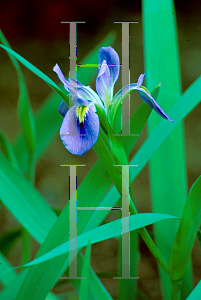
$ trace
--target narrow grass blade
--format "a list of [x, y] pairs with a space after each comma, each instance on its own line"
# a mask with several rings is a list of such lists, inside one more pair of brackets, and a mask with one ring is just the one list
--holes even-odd
[[[90, 206], [90, 204], [93, 200], [96, 207], [98, 204], [105, 194], [111, 184], [110, 179], [108, 183], [108, 176], [104, 168], [101, 171], [101, 163], [98, 165], [89, 172], [88, 179], [80, 185], [78, 193], [78, 199], [83, 199], [82, 206], [86, 205]], [[16, 300], [18, 294], [26, 275], [28, 279], [31, 279], [32, 284], [36, 279], [41, 283], [41, 278], [43, 278], [42, 282], [44, 282], [44, 288], [43, 292], [47, 293], [55, 282], [52, 272], [61, 272], [60, 275], [65, 271], [68, 266], [68, 260], [64, 267], [62, 266], [66, 259], [62, 260], [60, 264], [56, 263], [53, 265], [50, 264], [49, 268], [45, 269], [48, 272], [40, 277], [38, 276], [40, 272], [30, 278], [31, 274], [27, 272], [30, 270], [22, 271], [23, 276], [20, 274], [19, 280], [12, 283], [9, 288], [5, 289], [0, 295], [0, 299], [5, 299]], [[45, 244], [42, 248], [48, 249], [49, 245], [55, 247], [61, 244], [62, 240], [68, 240], [68, 225], [69, 217], [68, 204], [62, 215], [63, 219], [61, 218], [58, 226], [56, 230], [56, 237], [60, 237], [60, 240], [55, 239], [55, 235], [51, 236], [49, 240]], [[44, 216], [41, 217], [40, 231], [37, 231], [37, 227], [33, 226], [32, 230], [33, 230], [32, 234], [35, 239], [40, 242], [44, 240], [47, 234], [48, 230], [50, 230], [55, 219], [52, 217], [52, 213], [47, 211], [49, 217], [52, 221], [52, 223], [47, 222], [47, 218], [43, 218]], [[91, 268], [90, 269], [90, 289], [102, 296], [102, 299], [111, 300], [111, 298]], [[88, 219], [92, 213], [92, 211], [85, 212], [84, 215], [78, 211], [79, 222], [84, 228], [88, 221]], [[30, 218], [32, 218], [32, 210], [27, 210], [25, 216], [25, 222], [20, 222], [28, 229], [26, 222]], [[98, 190], [96, 184], [100, 183], [92, 184], [93, 180], [97, 175], [100, 180], [102, 184], [98, 194], [98, 196], [96, 192]], [[10, 206], [10, 210], [15, 216], [15, 207], [18, 203], [18, 198], [14, 197], [12, 199], [13, 202], [17, 202]], [[43, 293], [37, 289], [38, 295], [36, 293], [36, 299], [41, 296], [43, 300]], [[16, 187], [14, 184], [13, 191], [18, 189], [18, 183]], [[78, 269], [80, 264], [79, 261], [80, 254], [78, 254]], [[40, 269], [43, 275], [44, 270]], [[49, 228], [46, 227], [49, 223]], [[96, 197], [92, 196], [96, 194]], [[46, 282], [46, 276], [48, 277]], [[33, 207], [33, 212], [35, 209]], [[64, 234], [64, 229], [66, 230]], [[59, 242], [56, 244], [51, 244]], [[32, 190], [29, 191], [32, 193]], [[60, 269], [63, 267], [63, 270]], [[53, 282], [51, 281], [53, 278]], [[26, 289], [25, 292], [26, 295]]]
[[192, 292], [191, 293], [187, 298], [186, 300], [200, 300], [201, 296], [201, 281], [199, 281], [199, 282]]
[[[17, 278], [17, 273], [13, 270], [11, 265], [8, 260], [4, 257], [2, 253], [0, 251], [0, 259], [1, 263], [0, 266], [0, 281], [3, 285], [5, 287], [9, 287], [13, 279]], [[10, 270], [9, 271], [9, 272], [6, 271]]]
[[124, 146], [120, 138], [120, 137], [115, 135], [115, 132], [112, 127], [108, 123], [108, 132], [109, 138], [110, 150], [111, 154], [114, 158], [117, 164], [119, 162], [123, 165], [128, 165], [128, 160], [127, 155], [125, 151]]
[[[139, 235], [138, 231], [131, 231], [130, 234], [130, 276], [132, 277], [136, 277], [136, 279], [119, 279], [118, 284], [118, 299], [120, 300], [122, 299], [133, 300], [137, 299], [137, 285], [138, 281], [137, 278], [138, 268], [138, 264], [140, 257], [138, 246], [139, 246]], [[117, 276], [121, 277], [121, 238], [119, 241], [119, 275]]]
[[0, 144], [2, 151], [5, 156], [11, 163], [15, 169], [20, 170], [18, 162], [14, 152], [13, 147], [7, 135], [1, 130], [0, 131]]
[[[13, 266], [10, 265], [10, 264], [4, 256], [0, 253], [0, 257], [2, 265], [0, 267], [0, 280], [2, 284], [6, 287], [0, 294], [0, 299], [3, 300], [8, 300], [6, 299], [12, 300], [16, 300], [16, 291], [19, 291], [21, 283], [22, 283], [28, 270], [25, 270], [19, 274], [18, 274], [13, 270]], [[60, 299], [53, 294], [49, 292], [46, 299], [53, 300], [58, 300]]]
[[85, 253], [85, 257], [82, 269], [82, 276], [80, 276], [87, 279], [82, 279], [81, 281], [79, 295], [79, 300], [88, 300], [89, 298], [88, 294], [89, 284], [89, 271], [90, 265], [91, 247], [91, 241], [89, 241], [88, 245], [87, 245]]
[[18, 60], [26, 67], [36, 75], [46, 82], [53, 90], [57, 93], [68, 103], [68, 98], [66, 94], [53, 82], [50, 78], [25, 59], [17, 53], [11, 49], [2, 45], [0, 45], [0, 47], [7, 51], [9, 54], [13, 56]]
[[[147, 86], [149, 90], [159, 82], [161, 82], [161, 86], [159, 98], [159, 103], [166, 111], [172, 107], [178, 100], [181, 94], [181, 86], [178, 49], [174, 6], [173, 1], [166, 0], [162, 1], [157, 0], [151, 1], [143, 0], [143, 18], [145, 54], [145, 71], [147, 75]], [[150, 165], [150, 174], [151, 190], [153, 211], [181, 216], [187, 195], [187, 184], [185, 159], [184, 140], [183, 125], [181, 122], [174, 130], [153, 156]], [[169, 260], [172, 243], [176, 233], [177, 229], [171, 221], [168, 225], [164, 221], [164, 226], [154, 225], [157, 245], [159, 249], [167, 260]], [[170, 281], [167, 274], [160, 267], [161, 281], [164, 299], [170, 299]], [[183, 297], [187, 296], [192, 287], [191, 270], [189, 266], [184, 282], [183, 289]], [[154, 114], [149, 118], [149, 134], [151, 134], [159, 123], [158, 117]], [[175, 121], [174, 117], [170, 113], [170, 117]]]
[[[29, 99], [28, 92], [24, 78], [20, 67], [16, 59], [8, 52], [10, 58], [12, 63], [14, 66], [17, 72], [19, 84], [19, 89], [18, 110], [18, 115], [21, 125], [21, 126], [24, 136], [29, 152], [31, 158], [32, 158], [36, 148], [36, 136], [35, 123], [31, 105]], [[5, 47], [10, 49], [11, 51], [11, 48], [8, 42], [4, 36], [1, 30], [0, 31], [0, 41], [3, 43]]]
[[[193, 245], [196, 237], [197, 232], [201, 223], [201, 175], [192, 186], [187, 199], [183, 212], [181, 221], [173, 245], [170, 260], [170, 276], [172, 283], [172, 287], [177, 282], [182, 282], [187, 263], [192, 250]], [[179, 289], [177, 292], [179, 293]]]
[[42, 242], [57, 218], [53, 211], [38, 192], [19, 172], [14, 169], [4, 156], [0, 152], [0, 197], [2, 202], [15, 217], [37, 241]]
[[[35, 266], [29, 269], [20, 291], [16, 299], [23, 299], [27, 294], [27, 286], [29, 291], [29, 299], [43, 300], [47, 293], [53, 286], [60, 277], [66, 270], [69, 264], [68, 255], [65, 254], [63, 255], [43, 264], [39, 266]], [[69, 232], [69, 205], [67, 204], [61, 213], [57, 221], [51, 230], [45, 241], [39, 250], [37, 257], [42, 255], [68, 240]], [[77, 214], [79, 227], [78, 228], [78, 233], [83, 227], [82, 221], [83, 211], [77, 211], [81, 214]], [[101, 286], [96, 284], [96, 288], [97, 290], [101, 289]], [[40, 282], [40, 290], [36, 288]], [[104, 299], [108, 299], [107, 292]], [[94, 280], [94, 285], [96, 282]]]
[[106, 170], [110, 176], [113, 182], [117, 188], [120, 194], [121, 194], [122, 189], [121, 178], [121, 171], [119, 167], [115, 167], [115, 163], [116, 165], [117, 163], [111, 155], [109, 141], [106, 135], [100, 127], [100, 129], [99, 136], [97, 141], [95, 145], [94, 144], [94, 149], [101, 160]]
[[[114, 221], [96, 228], [77, 236], [77, 248], [82, 248], [88, 244], [91, 239], [91, 244], [95, 243], [115, 237], [127, 232], [128, 231], [122, 231], [121, 224], [123, 220], [119, 219]], [[144, 213], [140, 214], [136, 214], [129, 217], [129, 231], [135, 230], [162, 220], [171, 219], [178, 219], [178, 218], [170, 215], [164, 214], [150, 213]], [[69, 248], [69, 242], [66, 242], [53, 250], [25, 265], [23, 267], [33, 266], [47, 261], [62, 255], [69, 252], [75, 248]]]
[[[110, 295], [100, 281], [95, 273], [91, 267], [90, 265], [89, 267], [89, 283], [88, 281], [89, 287], [89, 299], [93, 299], [100, 300], [104, 299], [108, 300], [112, 300], [111, 296]], [[78, 256], [78, 274], [81, 273], [82, 267], [84, 263], [84, 257], [82, 253], [79, 253]], [[73, 282], [73, 284], [77, 291], [79, 292], [80, 288], [80, 281], [77, 281], [77, 280]]]

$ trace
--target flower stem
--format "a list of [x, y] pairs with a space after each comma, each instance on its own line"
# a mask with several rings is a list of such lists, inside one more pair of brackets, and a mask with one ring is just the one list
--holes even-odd
[[171, 281], [171, 300], [180, 300], [180, 294], [182, 282], [182, 280], [173, 280], [175, 281]]

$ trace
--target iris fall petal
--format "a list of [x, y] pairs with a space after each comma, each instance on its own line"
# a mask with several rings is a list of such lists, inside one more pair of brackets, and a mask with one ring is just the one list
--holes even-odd
[[[64, 118], [60, 130], [60, 136], [65, 147], [69, 151], [74, 154], [78, 155], [82, 155], [90, 149], [94, 145], [98, 138], [99, 132], [99, 125], [100, 127], [98, 115], [96, 114], [96, 110], [95, 105], [91, 103], [88, 107], [88, 110], [86, 114], [84, 122], [80, 123], [77, 117], [76, 111], [77, 107], [75, 106], [69, 109]], [[69, 123], [70, 125], [70, 132], [69, 129]]]

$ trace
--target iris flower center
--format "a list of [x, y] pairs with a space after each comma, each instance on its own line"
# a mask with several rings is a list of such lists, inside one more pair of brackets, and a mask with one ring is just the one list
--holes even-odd
[[79, 119], [79, 123], [84, 123], [84, 120], [86, 116], [87, 112], [89, 106], [81, 106], [83, 105], [79, 106], [76, 108], [77, 118]]

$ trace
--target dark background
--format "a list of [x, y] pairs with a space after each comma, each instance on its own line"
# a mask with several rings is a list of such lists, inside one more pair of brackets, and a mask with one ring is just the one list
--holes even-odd
[[[121, 25], [113, 24], [114, 21], [138, 21], [138, 24], [130, 24], [131, 82], [136, 82], [139, 75], [144, 72], [142, 23], [141, 8], [141, 1], [125, 1], [103, 0], [99, 2], [79, 0], [75, 1], [37, 1], [0, 1], [0, 27], [13, 49], [37, 67], [58, 84], [59, 80], [52, 69], [57, 62], [66, 75], [69, 70], [69, 26], [65, 24], [60, 24], [60, 20], [67, 21], [86, 21], [86, 24], [77, 25], [77, 62], [80, 63], [83, 57], [112, 30], [117, 32], [117, 38], [113, 46], [121, 57]], [[78, 157], [71, 154], [65, 149], [60, 140], [59, 132], [54, 142], [48, 150], [46, 154], [37, 165], [36, 180], [36, 187], [41, 193], [50, 205], [62, 209], [68, 200], [68, 181], [69, 171], [65, 168], [61, 168], [59, 164], [67, 164], [71, 163], [86, 164], [86, 167], [78, 171], [78, 184], [82, 181], [97, 159], [96, 155], [93, 149], [88, 152], [82, 157]], [[200, 1], [190, 0], [186, 1], [175, 1], [176, 11], [183, 92], [200, 75], [201, 65], [201, 8]], [[17, 74], [4, 50], [0, 50], [0, 128], [6, 132], [13, 141], [19, 129], [19, 124], [16, 112], [18, 93], [18, 87]], [[187, 162], [188, 190], [200, 174], [201, 166], [200, 150], [201, 146], [201, 124], [200, 120], [201, 108], [200, 104], [185, 119], [186, 158]], [[139, 286], [150, 299], [161, 299], [156, 263], [142, 241], [140, 245], [142, 254], [139, 269]], [[117, 247], [116, 239], [112, 239], [109, 245], [104, 242], [92, 247], [92, 265], [96, 272], [115, 272], [116, 264], [115, 255]], [[37, 110], [52, 90], [47, 85], [28, 70], [22, 66], [29, 92], [34, 112]], [[151, 212], [148, 171], [147, 166], [133, 183], [136, 205], [140, 212]], [[194, 278], [194, 285], [200, 280], [201, 266], [200, 250], [197, 241], [193, 252]], [[0, 220], [0, 232], [19, 226], [17, 222], [4, 208]], [[7, 257], [15, 265], [20, 265], [20, 241]], [[117, 294], [116, 283], [112, 280], [105, 280], [104, 284], [113, 297]], [[146, 127], [131, 153], [134, 154], [146, 138]], [[141, 100], [134, 92], [131, 97], [134, 110], [141, 104]], [[113, 212], [109, 214], [108, 220], [114, 220], [117, 216]], [[115, 86], [115, 92], [121, 88], [120, 79]], [[33, 243], [35, 250], [39, 247]], [[95, 88], [94, 81], [90, 85]]]

